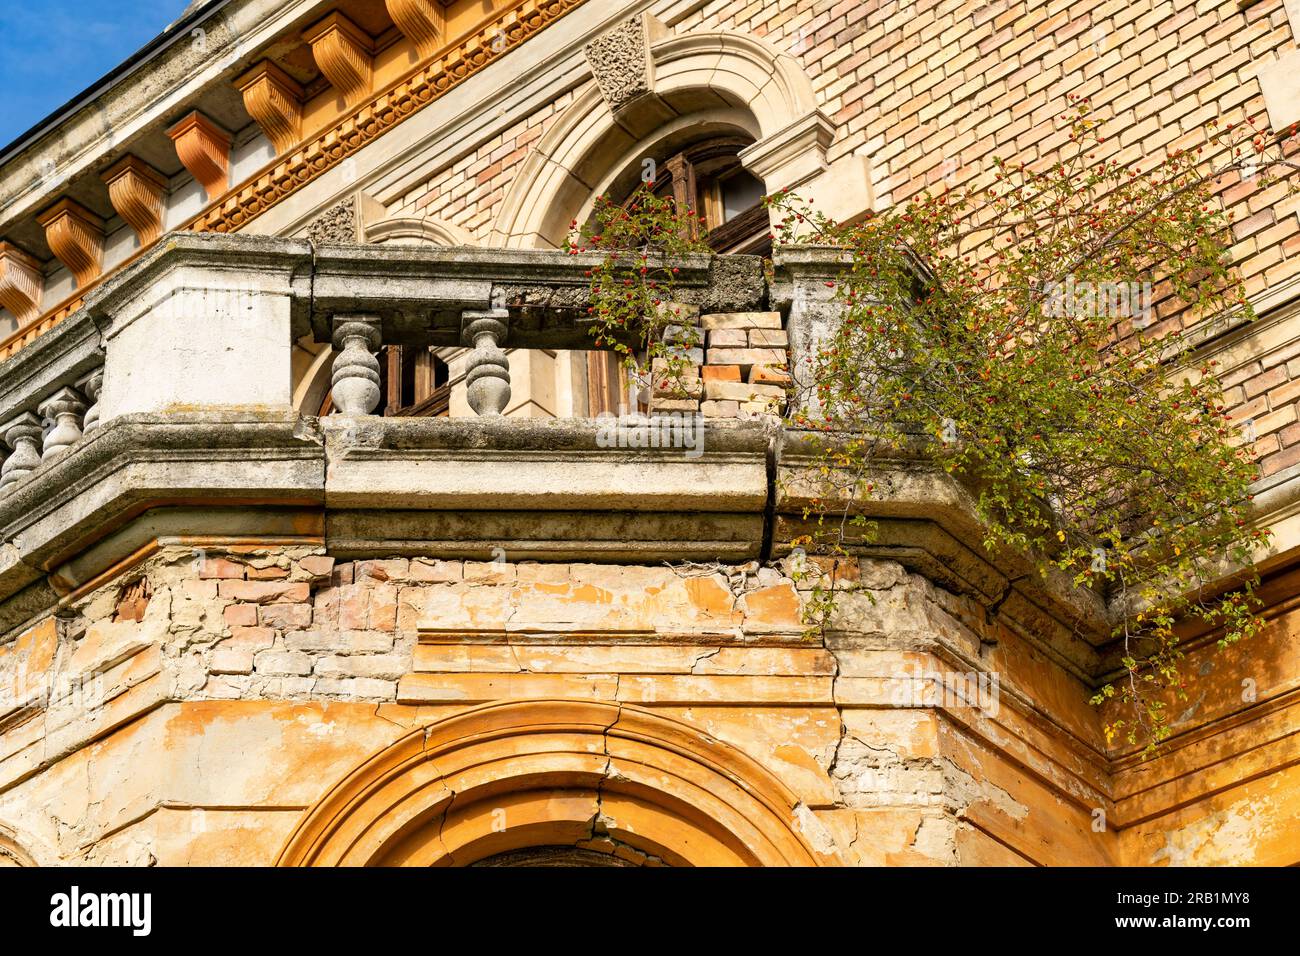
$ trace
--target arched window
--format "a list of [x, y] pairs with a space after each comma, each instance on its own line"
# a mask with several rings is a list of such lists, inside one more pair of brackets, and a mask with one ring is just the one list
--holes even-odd
[[702, 217], [695, 229], [714, 252], [768, 255], [771, 249], [769, 216], [761, 201], [764, 194], [763, 182], [742, 167], [737, 154], [752, 142], [741, 137], [719, 136], [695, 143], [660, 160], [656, 165], [656, 195], [673, 197], [679, 209], [687, 209]]

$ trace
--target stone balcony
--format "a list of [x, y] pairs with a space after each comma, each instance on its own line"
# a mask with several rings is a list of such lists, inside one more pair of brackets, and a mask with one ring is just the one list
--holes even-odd
[[[8, 631], [39, 613], [70, 602], [153, 549], [176, 543], [201, 549], [255, 538], [311, 543], [341, 557], [437, 556], [482, 559], [641, 563], [684, 561], [739, 563], [780, 558], [805, 521], [801, 470], [811, 462], [806, 440], [778, 414], [714, 417], [723, 400], [664, 404], [665, 415], [626, 420], [502, 418], [500, 347], [557, 349], [590, 347], [585, 321], [588, 258], [560, 253], [467, 248], [320, 246], [297, 240], [173, 234], [89, 298], [83, 308], [0, 367], [0, 427], [8, 452], [0, 479], [0, 630]], [[890, 494], [868, 504], [880, 532], [861, 552], [898, 561], [1013, 626], [1062, 667], [1084, 678], [1107, 667], [1107, 609], [1098, 597], [1042, 578], [1013, 556], [988, 554], [967, 492], [916, 455], [891, 462]], [[754, 257], [701, 257], [678, 260], [678, 299], [722, 329], [737, 315], [765, 325], [793, 370], [805, 365], [838, 316], [828, 280], [844, 266], [836, 251], [801, 248], [777, 253], [771, 280]], [[387, 418], [373, 413], [378, 403], [376, 349], [387, 344], [472, 346], [469, 404], [480, 414], [459, 418]], [[336, 413], [320, 418], [295, 407], [294, 343], [306, 337], [331, 346]]]

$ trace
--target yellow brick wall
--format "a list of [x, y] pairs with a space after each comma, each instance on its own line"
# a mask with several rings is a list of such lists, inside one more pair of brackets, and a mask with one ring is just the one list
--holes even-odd
[[[804, 65], [820, 106], [838, 127], [828, 160], [863, 150], [869, 156], [877, 208], [904, 201], [922, 190], [987, 181], [995, 156], [1040, 165], [1050, 161], [1069, 139], [1061, 120], [1072, 96], [1089, 98], [1108, 139], [1095, 158], [1148, 168], [1170, 149], [1194, 149], [1206, 141], [1208, 123], [1268, 122], [1256, 72], [1271, 59], [1296, 47], [1282, 0], [1261, 0], [1243, 9], [1235, 0], [1056, 0], [1049, 2], [1006, 0], [868, 0], [724, 1], [708, 3], [672, 28], [676, 33], [723, 30], [759, 37]], [[572, 100], [572, 92], [500, 135], [473, 147], [427, 183], [409, 192], [392, 213], [438, 218], [466, 229], [475, 241], [486, 242], [504, 195], [533, 145]], [[1252, 299], [1300, 275], [1300, 198], [1285, 199], [1281, 184], [1266, 188], [1232, 171], [1219, 184], [1234, 219], [1232, 254]], [[1238, 423], [1252, 418], [1255, 445], [1265, 477], [1300, 462], [1300, 433], [1293, 404], [1300, 391], [1299, 343], [1282, 345], [1226, 371], [1231, 414]], [[1167, 286], [1156, 286], [1157, 332], [1193, 322], [1192, 316], [1174, 309]], [[1221, 155], [1206, 160], [1221, 168], [1228, 160]], [[575, 76], [575, 90], [590, 78]]]

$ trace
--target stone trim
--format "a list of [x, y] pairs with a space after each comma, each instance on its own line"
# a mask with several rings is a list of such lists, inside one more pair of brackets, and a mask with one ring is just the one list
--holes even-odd
[[[617, 83], [607, 73], [606, 82], [615, 86], [616, 113], [597, 80], [590, 83], [539, 140], [508, 190], [493, 228], [492, 244], [519, 248], [559, 246], [572, 219], [584, 220], [601, 185], [645, 152], [646, 141], [628, 149], [627, 136], [640, 140], [651, 135], [672, 117], [684, 123], [704, 111], [700, 94], [705, 93], [715, 109], [731, 103], [730, 112], [759, 139], [775, 135], [817, 113], [816, 98], [810, 78], [797, 61], [757, 38], [722, 32], [697, 32], [654, 39], [649, 50], [654, 69], [641, 79], [654, 88], [642, 93], [636, 79], [629, 80], [626, 49], [615, 72], [624, 78]], [[627, 38], [620, 33], [619, 47], [628, 47]], [[766, 183], [771, 190], [784, 184]]]
[[397, 217], [364, 225], [364, 239], [365, 243], [426, 244], [452, 246], [469, 245], [470, 238], [466, 232], [458, 226], [435, 219], [412, 217]]
[[[535, 823], [521, 833], [495, 832], [490, 800], [499, 799], [503, 781], [532, 772], [536, 755], [546, 754], [551, 766], [547, 791], [537, 791], [546, 811], [538, 815], [516, 801], [510, 817], [530, 823], [540, 818], [559, 833], [585, 825], [600, 814], [600, 794], [619, 798], [623, 823], [609, 819], [610, 835], [644, 853], [680, 865], [837, 865], [833, 841], [793, 792], [767, 769], [741, 751], [677, 720], [629, 705], [577, 700], [541, 700], [488, 704], [411, 732], [379, 753], [333, 787], [303, 817], [278, 856], [279, 866], [365, 865], [461, 863], [539, 842]], [[410, 839], [386, 837], [403, 829], [393, 825], [417, 794], [428, 794], [429, 809], [442, 824], [423, 828]], [[437, 766], [474, 768], [439, 775]], [[570, 800], [558, 799], [551, 790], [572, 791]], [[671, 818], [680, 822], [667, 830], [660, 821]]]

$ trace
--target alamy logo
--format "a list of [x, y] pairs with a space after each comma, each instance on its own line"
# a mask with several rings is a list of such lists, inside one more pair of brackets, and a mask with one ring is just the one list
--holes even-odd
[[596, 436], [596, 446], [603, 448], [637, 449], [652, 448], [659, 449], [676, 448], [683, 449], [687, 458], [697, 458], [703, 454], [705, 429], [703, 416], [698, 414], [660, 413], [650, 416], [628, 413], [624, 410], [618, 417], [606, 412], [597, 416], [598, 428]]
[[1064, 282], [1048, 282], [1044, 289], [1044, 314], [1053, 317], [1083, 317], [1132, 318], [1139, 328], [1144, 328], [1150, 324], [1152, 316], [1153, 290], [1150, 282], [1109, 282], [1095, 283], [1088, 281], [1077, 282], [1073, 276], [1067, 276]]
[[68, 893], [57, 893], [51, 897], [50, 926], [71, 928], [84, 927], [131, 927], [134, 936], [141, 937], [151, 935], [151, 893], [82, 893], [75, 884]]

